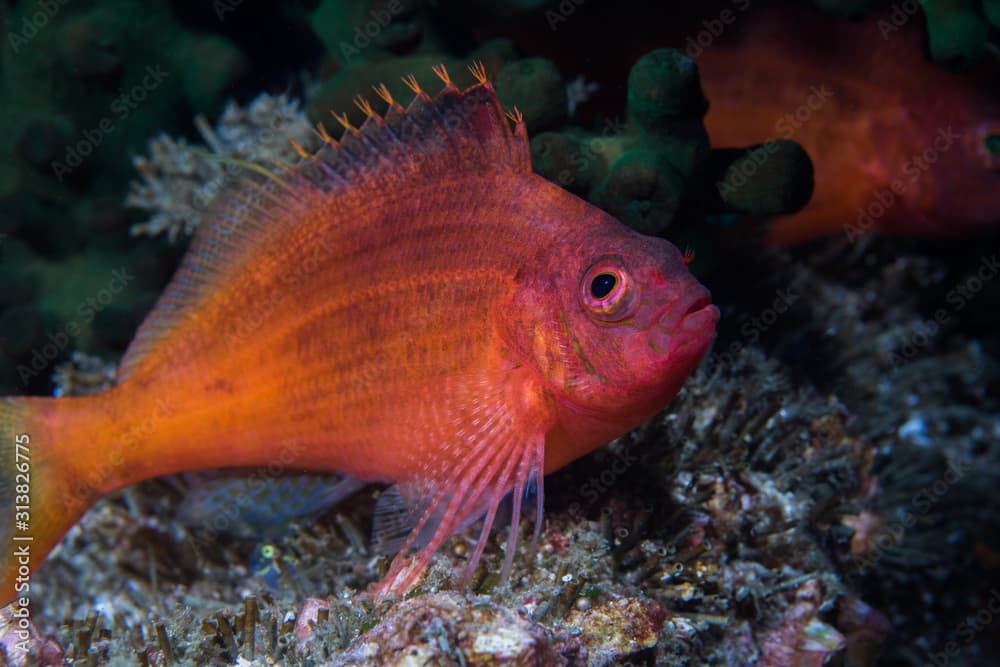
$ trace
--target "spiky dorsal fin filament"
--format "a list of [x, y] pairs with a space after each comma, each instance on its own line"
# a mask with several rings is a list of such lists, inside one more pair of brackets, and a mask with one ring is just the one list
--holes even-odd
[[330, 111], [331, 114], [345, 130], [349, 131], [353, 129], [353, 127], [346, 113], [342, 113], [338, 114], [336, 111]]
[[370, 102], [365, 98], [358, 94], [354, 99], [355, 106], [364, 113], [367, 118], [378, 118], [378, 116], [373, 109]]
[[336, 147], [337, 143], [328, 132], [324, 125], [318, 121], [315, 128], [316, 133], [324, 144], [329, 146]]
[[397, 119], [404, 115], [405, 111], [401, 105], [396, 101], [384, 82], [372, 87], [377, 96], [388, 106], [383, 119], [384, 123], [393, 123]]
[[293, 139], [289, 139], [289, 143], [293, 149], [299, 157], [305, 159], [311, 156], [311, 153], [307, 151], [300, 143]]
[[439, 64], [432, 67], [432, 71], [439, 77], [446, 87], [452, 86], [452, 82], [450, 76], [445, 67], [444, 64]]
[[528, 142], [527, 131], [522, 112], [515, 106], [509, 112], [505, 111], [505, 114], [508, 119], [514, 123], [514, 135], [522, 141]]
[[486, 85], [488, 80], [486, 70], [484, 64], [480, 61], [475, 61], [468, 66], [469, 71], [476, 80], [479, 85]]
[[410, 74], [402, 78], [403, 83], [417, 96], [425, 96], [426, 94], [422, 90], [414, 74]]
[[391, 106], [395, 103], [393, 97], [387, 87], [383, 82], [371, 87], [378, 97], [384, 101], [387, 105]]

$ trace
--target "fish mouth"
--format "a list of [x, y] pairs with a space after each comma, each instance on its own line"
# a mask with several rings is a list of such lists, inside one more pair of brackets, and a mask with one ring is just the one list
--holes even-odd
[[714, 333], [715, 326], [720, 318], [720, 310], [709, 301], [694, 307], [686, 313], [681, 323], [681, 329], [687, 332], [698, 333], [710, 333], [706, 338], [710, 339]]
[[688, 317], [708, 307], [712, 306], [711, 295], [707, 291], [703, 294], [698, 295], [691, 300], [684, 311], [681, 317], [682, 321]]
[[711, 293], [700, 285], [692, 294], [671, 304], [656, 318], [649, 334], [649, 346], [661, 356], [671, 357], [684, 350], [697, 348], [701, 350], [710, 342], [714, 334], [715, 326], [720, 316], [719, 310], [711, 301]]
[[703, 286], [698, 285], [694, 288], [689, 290], [688, 294], [671, 304], [660, 313], [656, 320], [657, 326], [665, 328], [685, 328], [684, 323], [689, 319], [708, 309], [717, 309], [712, 305], [711, 294], [709, 290]]

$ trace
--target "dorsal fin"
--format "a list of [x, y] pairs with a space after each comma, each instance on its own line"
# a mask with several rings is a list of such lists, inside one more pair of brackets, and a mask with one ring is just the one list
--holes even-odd
[[[393, 101], [383, 86], [375, 91], [390, 104], [383, 118], [370, 113], [360, 128], [347, 127], [339, 143], [326, 135], [320, 149], [295, 165], [270, 174], [252, 173], [219, 194], [198, 230], [177, 272], [152, 311], [140, 327], [119, 368], [119, 382], [142, 372], [152, 372], [169, 350], [165, 341], [184, 322], [200, 317], [200, 309], [219, 287], [249, 265], [255, 255], [275, 242], [279, 234], [308, 217], [302, 212], [318, 204], [346, 209], [363, 203], [368, 197], [423, 181], [492, 173], [527, 174], [531, 171], [529, 146], [523, 122], [512, 128], [485, 73], [477, 66], [472, 70], [479, 83], [461, 92], [449, 82], [433, 99], [411, 78], [418, 92], [405, 110]], [[447, 81], [443, 66], [437, 75]]]

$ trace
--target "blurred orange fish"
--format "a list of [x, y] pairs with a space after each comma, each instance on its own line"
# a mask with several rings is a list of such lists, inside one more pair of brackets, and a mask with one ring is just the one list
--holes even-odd
[[[395, 493], [409, 508], [408, 534], [379, 592], [405, 592], [418, 580], [435, 550], [461, 526], [484, 516], [481, 536], [466, 575], [476, 567], [501, 500], [511, 494], [515, 527], [527, 487], [537, 487], [536, 537], [541, 518], [542, 477], [645, 421], [668, 402], [705, 354], [719, 314], [673, 244], [641, 235], [531, 172], [527, 134], [517, 113], [513, 132], [481, 67], [472, 69], [479, 84], [460, 92], [439, 67], [445, 87], [433, 100], [410, 78], [416, 97], [405, 111], [383, 86], [376, 90], [389, 106], [383, 119], [362, 101], [368, 120], [279, 175], [266, 174], [235, 188], [201, 226], [174, 279], [138, 332], [121, 365], [117, 386], [100, 395], [76, 398], [8, 398], [0, 400], [0, 538], [4, 547], [0, 598], [23, 600], [30, 591], [30, 573], [92, 502], [112, 491], [153, 476], [210, 468], [266, 465], [278, 470], [335, 470], [359, 480], [395, 483]], [[511, 529], [503, 575], [510, 570], [517, 531]]]
[[705, 121], [713, 145], [723, 147], [751, 146], [767, 139], [794, 139], [807, 150], [815, 166], [815, 190], [811, 201], [801, 212], [772, 220], [766, 237], [774, 244], [791, 244], [843, 233], [850, 241], [869, 233], [915, 236], [953, 236], [981, 232], [1000, 223], [1000, 70], [995, 61], [981, 64], [977, 71], [956, 73], [931, 64], [921, 53], [922, 16], [903, 22], [890, 13], [869, 16], [862, 21], [847, 21], [828, 16], [797, 2], [778, 7], [757, 7], [738, 18], [717, 43], [706, 45], [696, 57], [710, 107]]

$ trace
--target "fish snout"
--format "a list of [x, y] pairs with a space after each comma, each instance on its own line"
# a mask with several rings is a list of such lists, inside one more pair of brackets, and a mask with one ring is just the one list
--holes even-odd
[[658, 319], [658, 325], [676, 328], [689, 328], [686, 323], [689, 319], [703, 311], [714, 309], [717, 314], [717, 309], [712, 305], [711, 292], [699, 283], [695, 283], [694, 285], [685, 289], [682, 295], [667, 307], [660, 315]]
[[689, 352], [700, 355], [714, 336], [715, 327], [720, 317], [719, 309], [712, 304], [710, 291], [698, 283], [696, 286], [685, 290], [683, 296], [677, 299], [665, 308], [655, 319], [649, 331], [649, 344], [652, 349], [661, 355], [671, 358]]

